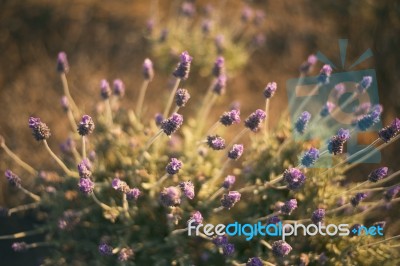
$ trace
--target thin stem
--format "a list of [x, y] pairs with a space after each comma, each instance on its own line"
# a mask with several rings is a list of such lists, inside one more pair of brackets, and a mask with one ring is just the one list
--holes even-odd
[[264, 240], [262, 240], [264, 239], [260, 240], [260, 244], [261, 244], [271, 250], [272, 250], [272, 246]]
[[369, 247], [373, 245], [382, 243], [388, 241], [398, 238], [400, 238], [400, 235], [397, 235], [392, 237], [379, 241], [364, 245], [363, 245], [358, 248]]
[[92, 193], [91, 194], [91, 195], [93, 199], [101, 208], [105, 210], [108, 210], [113, 209], [111, 207], [103, 203], [99, 200], [98, 199], [95, 194], [94, 192]]
[[61, 73], [60, 75], [63, 87], [64, 93], [67, 97], [70, 104], [73, 110], [76, 114], [75, 115], [79, 114], [79, 109], [75, 103], [70, 93], [67, 78], [65, 73]]
[[160, 130], [150, 139], [148, 141], [145, 146], [144, 152], [146, 152], [150, 147], [157, 139], [163, 132], [162, 128], [161, 130]]
[[1, 146], [8, 155], [19, 165], [24, 169], [31, 174], [35, 176], [37, 175], [37, 170], [36, 170], [28, 164], [20, 159], [20, 158], [7, 147], [5, 143], [2, 143]]
[[269, 128], [268, 130], [269, 124], [268, 125], [269, 119], [269, 106], [270, 100], [268, 97], [266, 100], [265, 107], [265, 111], [266, 117], [264, 121], [264, 127], [265, 135], [267, 135]]
[[173, 102], [173, 100], [175, 96], [177, 90], [180, 82], [182, 80], [179, 78], [178, 77], [175, 81], [174, 86], [168, 99], [167, 104], [163, 113], [163, 117], [166, 118], [168, 117], [169, 111]]
[[180, 108], [179, 106], [175, 106], [174, 111], [173, 109], [172, 114], [177, 113], [178, 113], [178, 112]]
[[81, 161], [81, 159], [80, 155], [77, 150], [76, 147], [72, 147], [71, 149], [72, 155], [73, 153], [74, 158], [77, 163]]
[[347, 99], [342, 105], [338, 106], [337, 105], [329, 116], [324, 117], [324, 119], [317, 121], [314, 123], [319, 122], [321, 124], [322, 124], [328, 121], [334, 117], [339, 111], [345, 108], [355, 99], [358, 94], [357, 92], [353, 92], [352, 96]]
[[150, 80], [146, 80], [148, 79], [144, 80], [141, 86], [140, 93], [137, 101], [136, 110], [136, 114], [139, 119], [140, 119], [143, 106], [143, 104], [146, 92], [148, 87], [149, 81]]
[[12, 239], [16, 239], [23, 238], [29, 236], [35, 235], [43, 233], [48, 229], [46, 228], [39, 228], [29, 231], [21, 232], [13, 234], [0, 236], [0, 240]]
[[214, 213], [217, 213], [223, 210], [224, 208], [225, 207], [221, 206], [219, 207], [218, 207], [214, 209], [213, 210]]
[[50, 148], [46, 140], [43, 140], [43, 142], [46, 148], [49, 153], [53, 158], [59, 165], [67, 175], [74, 177], [79, 177], [78, 173], [72, 171], [68, 169], [68, 168], [57, 156]]
[[331, 209], [327, 211], [326, 210], [326, 215], [329, 214], [331, 214], [344, 209], [350, 206], [351, 204], [349, 203], [347, 203], [343, 205], [333, 209]]
[[212, 194], [209, 198], [207, 202], [207, 203], [211, 202], [225, 191], [225, 189], [224, 188], [220, 188]]
[[31, 203], [23, 205], [22, 205], [12, 208], [8, 210], [8, 215], [12, 215], [14, 213], [21, 211], [30, 210], [28, 209], [33, 209], [39, 206], [39, 203], [37, 202], [33, 202], [35, 203]]
[[123, 208], [125, 215], [126, 218], [129, 218], [130, 217], [129, 212], [129, 203], [127, 199], [127, 197], [125, 193], [123, 193], [122, 198], [122, 202]]
[[[296, 108], [295, 112], [293, 113], [296, 117], [297, 115], [309, 102], [312, 98], [313, 97], [308, 96], [304, 101], [303, 100], [301, 104], [300, 104], [298, 108]], [[320, 87], [322, 85], [319, 83], [316, 85], [315, 85], [311, 92], [310, 91], [309, 95], [315, 95]]]
[[235, 143], [240, 140], [240, 138], [244, 136], [245, 134], [249, 132], [249, 129], [248, 128], [244, 128], [243, 130], [238, 133], [240, 134], [237, 134], [235, 138], [227, 145], [227, 150], [230, 150]]
[[188, 231], [188, 228], [183, 228], [185, 229], [177, 229], [171, 232], [170, 234], [173, 235], [184, 233]]
[[111, 107], [110, 100], [108, 97], [105, 101], [105, 104], [107, 116], [107, 122], [109, 126], [112, 126], [113, 124], [113, 120], [112, 111]]
[[368, 180], [366, 181], [365, 181], [357, 185], [350, 189], [343, 192], [339, 194], [333, 195], [333, 197], [341, 196], [342, 195], [350, 192], [355, 189], [360, 187], [363, 186], [369, 182]]
[[20, 189], [20, 190], [26, 194], [34, 200], [38, 202], [41, 200], [41, 197], [33, 193], [21, 186]]
[[82, 157], [85, 158], [86, 158], [86, 137], [84, 136], [82, 136]]
[[72, 132], [77, 133], [77, 124], [75, 120], [71, 109], [69, 107], [67, 111], [67, 116], [70, 124], [71, 126]]
[[203, 138], [205, 138], [210, 135], [219, 127], [220, 123], [219, 119], [217, 122], [213, 124], [207, 132], [205, 137]]

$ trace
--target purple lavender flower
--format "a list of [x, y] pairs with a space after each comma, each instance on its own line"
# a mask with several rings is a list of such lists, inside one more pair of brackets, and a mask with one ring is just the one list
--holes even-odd
[[395, 118], [391, 124], [392, 125], [387, 126], [379, 131], [379, 136], [382, 140], [383, 141], [387, 143], [388, 142], [397, 135], [400, 131], [400, 120], [399, 118]]
[[11, 247], [15, 252], [19, 252], [26, 251], [28, 249], [28, 245], [24, 242], [14, 242]]
[[177, 113], [173, 113], [171, 117], [163, 121], [162, 121], [160, 126], [164, 133], [169, 136], [179, 129], [183, 122], [183, 116]]
[[197, 226], [198, 225], [203, 223], [203, 217], [199, 211], [197, 211], [193, 213], [188, 222], [189, 224], [189, 221], [193, 221], [193, 225]]
[[275, 241], [272, 245], [272, 252], [274, 256], [279, 257], [283, 257], [287, 255], [291, 252], [292, 248], [289, 244], [282, 240], [278, 240], [280, 241]]
[[218, 95], [221, 95], [225, 93], [226, 84], [227, 80], [227, 76], [223, 74], [218, 77], [215, 83], [213, 88], [213, 92]]
[[241, 16], [241, 20], [244, 24], [245, 23], [249, 22], [252, 16], [253, 16], [253, 12], [251, 8], [247, 6], [246, 6], [242, 9]]
[[297, 208], [297, 200], [295, 199], [291, 199], [287, 201], [281, 206], [281, 207], [280, 211], [284, 214], [289, 215]]
[[292, 190], [296, 190], [300, 188], [305, 182], [306, 181], [306, 177], [299, 169], [295, 168], [289, 168], [284, 171], [283, 176], [284, 181], [288, 183], [288, 188]]
[[177, 67], [173, 73], [173, 75], [177, 78], [184, 80], [185, 80], [189, 77], [190, 67], [191, 63], [193, 59], [186, 50], [180, 55], [180, 62]]
[[219, 120], [221, 124], [222, 124], [225, 126], [229, 126], [235, 124], [240, 123], [240, 110], [236, 109], [233, 109], [233, 110], [226, 112], [225, 112], [221, 115]]
[[154, 75], [153, 63], [152, 62], [149, 58], [146, 58], [144, 61], [142, 68], [142, 71], [144, 79], [150, 81], [153, 79]]
[[195, 7], [193, 3], [186, 1], [187, 2], [183, 2], [180, 9], [181, 14], [186, 17], [193, 17], [195, 13]]
[[195, 196], [194, 187], [193, 183], [190, 181], [180, 182], [179, 186], [186, 197], [192, 200], [194, 197]]
[[342, 128], [338, 130], [337, 135], [334, 136], [329, 140], [328, 145], [328, 149], [329, 153], [334, 154], [334, 155], [343, 153], [343, 150], [345, 142], [350, 138], [350, 131]]
[[160, 126], [162, 122], [164, 119], [163, 114], [159, 113], [157, 113], [154, 118], [155, 122], [157, 126]]
[[223, 150], [225, 147], [225, 140], [221, 137], [217, 135], [209, 135], [211, 136], [207, 136], [207, 142], [208, 146], [214, 150]]
[[224, 235], [222, 236], [217, 236], [213, 238], [212, 242], [217, 246], [222, 246], [228, 244], [228, 240], [226, 236]]
[[318, 263], [321, 265], [325, 265], [328, 261], [328, 257], [324, 254], [326, 253], [321, 253], [318, 258]]
[[233, 159], [231, 160], [236, 160], [240, 158], [243, 153], [243, 145], [241, 144], [235, 144], [231, 147], [233, 148], [228, 152], [228, 158]]
[[147, 19], [146, 26], [146, 30], [147, 34], [151, 35], [154, 29], [155, 23], [154, 19], [149, 19], [148, 21]]
[[400, 185], [398, 185], [393, 187], [392, 187], [387, 190], [384, 194], [384, 199], [388, 202], [389, 202], [396, 197], [396, 196], [400, 191]]
[[109, 245], [105, 243], [101, 243], [98, 248], [99, 252], [102, 256], [111, 256], [112, 254], [112, 250], [113, 248]]
[[112, 92], [109, 84], [107, 80], [103, 79], [102, 79], [100, 83], [100, 90], [101, 96], [103, 99], [107, 99], [111, 96]]
[[314, 224], [319, 224], [317, 223], [322, 222], [325, 216], [325, 209], [320, 208], [320, 209], [315, 210], [312, 215], [311, 219]]
[[127, 200], [131, 200], [136, 201], [139, 197], [141, 195], [141, 191], [137, 188], [131, 188], [133, 189], [129, 189], [126, 193]]
[[63, 95], [60, 102], [61, 106], [66, 113], [69, 109], [69, 104], [68, 97], [64, 95], [64, 97]]
[[221, 200], [221, 204], [224, 208], [229, 209], [230, 209], [240, 200], [241, 196], [241, 195], [239, 192], [235, 191], [231, 191], [227, 194], [224, 194], [222, 199]]
[[388, 172], [388, 168], [386, 167], [380, 167], [371, 172], [368, 177], [368, 180], [372, 182], [376, 182], [382, 179], [387, 176]]
[[79, 189], [82, 193], [86, 195], [91, 195], [89, 194], [93, 193], [94, 187], [94, 182], [89, 178], [80, 178], [78, 185]]
[[355, 207], [358, 206], [361, 201], [367, 197], [367, 194], [365, 193], [358, 193], [353, 197], [351, 198], [350, 202], [354, 208]]
[[111, 184], [114, 189], [120, 192], [127, 194], [130, 190], [130, 189], [127, 183], [126, 182], [121, 180], [117, 177], [113, 179]]
[[382, 106], [378, 105], [374, 105], [369, 113], [365, 115], [357, 121], [357, 128], [362, 131], [366, 131], [367, 130], [374, 125], [380, 121], [380, 116], [383, 109]]
[[273, 97], [273, 96], [275, 93], [277, 89], [277, 85], [276, 82], [270, 82], [270, 84], [269, 82], [264, 90], [264, 94], [265, 98], [268, 98], [266, 99]]
[[234, 251], [235, 253], [235, 248], [234, 244], [228, 243], [224, 245], [223, 244], [223, 248], [222, 246], [224, 256], [229, 256], [233, 255]]
[[236, 178], [236, 177], [232, 175], [228, 175], [224, 180], [222, 187], [226, 189], [228, 189], [232, 187], [235, 182]]
[[304, 134], [306, 128], [311, 118], [311, 114], [309, 112], [305, 111], [299, 116], [295, 124], [295, 128], [298, 133], [303, 134]]
[[337, 133], [337, 136], [342, 140], [348, 140], [350, 137], [350, 131], [346, 129], [340, 128]]
[[134, 254], [133, 250], [130, 248], [122, 248], [118, 254], [118, 260], [122, 262], [125, 262], [132, 258]]
[[190, 94], [189, 93], [186, 89], [181, 88], [177, 90], [175, 96], [175, 102], [178, 107], [184, 107], [190, 98]]
[[249, 116], [244, 122], [245, 126], [254, 132], [257, 132], [259, 129], [260, 125], [266, 117], [266, 113], [262, 110], [261, 109], [257, 109], [256, 111], [249, 115]]
[[89, 115], [83, 115], [81, 120], [78, 126], [78, 133], [82, 136], [88, 135], [93, 133], [94, 129], [95, 129], [95, 125], [92, 119]]
[[220, 76], [225, 74], [225, 61], [224, 57], [220, 56], [218, 56], [214, 64], [212, 71], [213, 76], [217, 77], [216, 78], [220, 77]]
[[113, 82], [113, 91], [114, 95], [116, 95], [120, 97], [123, 97], [125, 93], [125, 85], [121, 79], [115, 79]]
[[206, 35], [210, 33], [212, 26], [212, 21], [210, 19], [206, 19], [202, 21], [201, 27], [203, 34], [205, 34]]
[[339, 99], [346, 91], [346, 88], [344, 84], [343, 83], [340, 83], [336, 84], [334, 88], [333, 95], [335, 99]]
[[309, 73], [311, 69], [316, 63], [318, 59], [315, 55], [314, 56], [313, 54], [309, 56], [306, 62], [305, 62], [300, 66], [299, 71], [304, 74], [305, 74]]
[[322, 84], [327, 84], [329, 83], [329, 79], [331, 75], [332, 71], [331, 65], [325, 64], [320, 71], [320, 73], [318, 77], [317, 76], [317, 81]]
[[182, 168], [183, 164], [181, 161], [175, 158], [171, 158], [170, 162], [168, 163], [166, 167], [166, 171], [169, 175], [173, 175], [178, 173], [181, 168]]
[[364, 114], [368, 113], [371, 107], [371, 103], [369, 102], [365, 102], [359, 105], [354, 108], [354, 112], [353, 112], [355, 116], [366, 115]]
[[319, 150], [315, 148], [310, 148], [307, 152], [306, 151], [301, 159], [301, 164], [306, 167], [310, 167], [315, 164], [319, 157]]
[[246, 266], [263, 266], [263, 263], [261, 259], [257, 257], [252, 257], [254, 258], [249, 258], [249, 259], [246, 264]]
[[320, 116], [325, 117], [329, 115], [334, 109], [336, 106], [335, 104], [329, 101], [328, 102], [327, 101], [323, 107], [320, 112]]
[[18, 176], [10, 170], [6, 170], [5, 172], [5, 176], [10, 185], [14, 187], [20, 188], [21, 186], [21, 180], [19, 176]]
[[364, 76], [360, 82], [358, 83], [357, 88], [360, 94], [361, 93], [362, 93], [368, 89], [371, 85], [373, 80], [372, 76]]
[[273, 216], [269, 217], [266, 221], [266, 225], [273, 224], [277, 224], [282, 221], [281, 220], [278, 216]]
[[29, 123], [29, 127], [32, 129], [32, 133], [34, 137], [37, 141], [39, 141], [47, 139], [51, 136], [50, 130], [46, 124], [42, 122], [41, 122], [40, 118], [30, 117], [28, 123]]
[[91, 169], [91, 165], [90, 161], [86, 158], [84, 158], [78, 165], [77, 167], [79, 175], [82, 178], [90, 178], [92, 175]]
[[167, 188], [164, 188], [160, 194], [160, 200], [163, 206], [164, 205], [166, 207], [170, 207], [180, 205], [181, 201], [181, 192], [178, 188], [174, 186], [171, 186]]
[[80, 213], [80, 212], [73, 210], [66, 210], [58, 221], [58, 228], [61, 230], [69, 231], [73, 229], [80, 221], [81, 214]]
[[58, 53], [57, 62], [57, 66], [56, 68], [58, 72], [67, 74], [69, 71], [69, 64], [67, 58], [67, 54], [64, 52], [60, 52]]
[[60, 147], [62, 151], [62, 152], [67, 153], [72, 151], [76, 146], [76, 145], [75, 141], [71, 138], [69, 136], [65, 142], [60, 145]]

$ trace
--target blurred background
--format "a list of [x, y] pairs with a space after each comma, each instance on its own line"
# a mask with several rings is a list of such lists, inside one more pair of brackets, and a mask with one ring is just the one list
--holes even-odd
[[[56, 1], [52, 0], [2, 0], [0, 4], [0, 132], [9, 147], [27, 161], [38, 168], [58, 169], [44, 151], [43, 147], [34, 141], [27, 126], [29, 115], [39, 116], [48, 124], [53, 133], [48, 143], [59, 153], [59, 144], [68, 137], [67, 126], [68, 121], [60, 105], [62, 86], [56, 68], [57, 52], [63, 51], [67, 52], [71, 70], [68, 76], [71, 93], [80, 107], [87, 113], [94, 113], [100, 99], [99, 82], [104, 78], [111, 80], [121, 78], [126, 84], [126, 96], [121, 103], [125, 108], [132, 108], [138, 94], [142, 79], [141, 65], [146, 57], [152, 58], [157, 76], [150, 85], [146, 99], [148, 119], [152, 119], [156, 112], [162, 111], [162, 104], [168, 92], [168, 81], [174, 68], [166, 68], [162, 56], [169, 56], [177, 62], [174, 54], [161, 56], [155, 52], [155, 46], [148, 28], [151, 21], [156, 22], [154, 35], [160, 33], [159, 25], [169, 25], [167, 21], [173, 19], [183, 1], [134, 1], [122, 0], [106, 1], [84, 0]], [[287, 103], [286, 80], [298, 77], [298, 69], [311, 53], [322, 52], [336, 65], [340, 65], [338, 39], [348, 39], [347, 66], [353, 63], [369, 47], [374, 55], [355, 68], [360, 69], [376, 69], [380, 101], [384, 107], [383, 124], [387, 124], [400, 113], [400, 2], [391, 0], [375, 1], [352, 1], [348, 0], [322, 1], [301, 0], [297, 1], [223, 1], [194, 1], [197, 13], [202, 14], [212, 4], [215, 12], [230, 19], [222, 22], [233, 28], [238, 26], [243, 8], [247, 6], [253, 9], [264, 12], [263, 23], [257, 30], [266, 38], [254, 49], [248, 49], [248, 62], [230, 72], [226, 93], [218, 102], [210, 117], [210, 125], [234, 101], [240, 101], [243, 117], [257, 108], [263, 108], [264, 100], [261, 94], [267, 82], [277, 81], [278, 91], [271, 103], [270, 124], [275, 125]], [[196, 97], [203, 95], [212, 79], [204, 75], [204, 65], [201, 71], [192, 73], [185, 85], [192, 95], [191, 104], [196, 103]], [[30, 221], [29, 212], [26, 220], [17, 215], [5, 220], [0, 217], [0, 234], [5, 234], [29, 228]], [[384, 149], [381, 161], [391, 169], [398, 169], [399, 162], [394, 155], [400, 151], [399, 143]], [[16, 206], [20, 200], [18, 195], [12, 195], [1, 178], [0, 206]], [[8, 265], [19, 265], [25, 260], [24, 265], [36, 265], [37, 251], [33, 250], [21, 258], [14, 258]], [[0, 150], [0, 172], [8, 168], [19, 168]], [[367, 165], [353, 169], [355, 178], [362, 180], [375, 165]], [[0, 261], [11, 255], [10, 242], [3, 240], [0, 244]], [[186, 31], [187, 39], [195, 38], [195, 31]], [[366, 136], [362, 141], [372, 142], [376, 136]], [[192, 64], [196, 70], [196, 56]], [[320, 62], [316, 69], [322, 67]], [[226, 64], [231, 64], [228, 58]]]

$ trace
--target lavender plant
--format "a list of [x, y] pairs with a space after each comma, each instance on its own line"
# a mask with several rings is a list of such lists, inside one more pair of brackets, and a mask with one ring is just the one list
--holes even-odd
[[[62, 106], [71, 123], [71, 137], [63, 146], [63, 155], [57, 155], [48, 144], [51, 126], [34, 117], [29, 118], [27, 127], [31, 128], [34, 139], [44, 145], [46, 150], [61, 168], [57, 173], [30, 166], [7, 147], [5, 138], [0, 138], [0, 146], [22, 168], [5, 171], [5, 177], [13, 190], [27, 194], [31, 202], [9, 209], [3, 208], [1, 212], [5, 217], [31, 209], [47, 218], [45, 223], [36, 225], [33, 230], [0, 237], [0, 239], [14, 239], [13, 249], [17, 252], [46, 246], [47, 255], [42, 265], [82, 265], [82, 261], [95, 265], [303, 265], [310, 263], [317, 265], [369, 265], [398, 263], [400, 259], [398, 236], [385, 231], [384, 237], [354, 236], [290, 236], [285, 239], [257, 236], [248, 241], [243, 236], [229, 237], [225, 236], [189, 235], [188, 221], [197, 224], [234, 222], [272, 224], [282, 223], [325, 224], [351, 223], [354, 229], [374, 224], [385, 225], [377, 211], [389, 212], [398, 206], [400, 186], [394, 179], [400, 175], [400, 170], [381, 167], [371, 172], [362, 183], [356, 184], [347, 179], [347, 173], [356, 163], [349, 164], [351, 156], [345, 157], [345, 145], [351, 134], [358, 130], [366, 130], [380, 118], [382, 107], [375, 107], [358, 119], [352, 128], [339, 130], [327, 143], [298, 140], [288, 132], [292, 125], [285, 116], [274, 131], [262, 123], [268, 119], [268, 102], [277, 90], [277, 84], [272, 82], [258, 92], [266, 97], [266, 110], [257, 109], [241, 122], [239, 109], [235, 108], [224, 113], [214, 125], [198, 120], [198, 114], [208, 114], [212, 107], [211, 97], [222, 94], [221, 86], [206, 93], [197, 114], [187, 118], [178, 112], [189, 103], [190, 94], [185, 88], [179, 88], [180, 82], [189, 78], [191, 63], [197, 60], [187, 52], [183, 52], [177, 67], [172, 73], [175, 78], [174, 90], [155, 120], [137, 110], [114, 110], [126, 89], [123, 82], [117, 79], [113, 82], [113, 91], [106, 80], [101, 81], [100, 93], [108, 108], [95, 114], [83, 114], [79, 108], [73, 106], [73, 99], [68, 90], [66, 74], [70, 69], [65, 53], [60, 53], [57, 63], [66, 96], [62, 98]], [[370, 147], [379, 144], [376, 149], [383, 149], [399, 138], [399, 118], [381, 130], [378, 139], [359, 153], [363, 158], [371, 156]], [[145, 90], [154, 76], [153, 63], [147, 58], [143, 66], [144, 78], [137, 105], [141, 107], [145, 104]], [[301, 114], [294, 126], [297, 134], [307, 132], [311, 115], [301, 109]], [[223, 65], [231, 62], [220, 57], [209, 67], [215, 78], [223, 77], [225, 73]], [[330, 169], [312, 168], [324, 156], [332, 156], [335, 163]], [[328, 83], [332, 68], [324, 66], [320, 74], [320, 83]], [[184, 19], [193, 15], [193, 7], [187, 3], [181, 10]], [[315, 62], [310, 59], [308, 65], [300, 67], [301, 75], [308, 75]], [[28, 176], [36, 177], [32, 192], [23, 184]], [[43, 236], [44, 241], [31, 243], [23, 238], [37, 234]], [[226, 127], [239, 133], [227, 142]], [[364, 90], [372, 81], [364, 78], [360, 85]], [[242, 15], [244, 21], [249, 19], [247, 9]], [[81, 117], [79, 122], [75, 123], [75, 117]]]

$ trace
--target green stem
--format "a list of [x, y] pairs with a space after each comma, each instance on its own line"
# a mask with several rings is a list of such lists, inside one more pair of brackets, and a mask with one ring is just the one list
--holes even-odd
[[78, 173], [72, 171], [68, 169], [68, 168], [57, 156], [50, 148], [46, 140], [43, 140], [43, 142], [48, 152], [64, 171], [67, 175], [74, 177], [79, 177]]
[[139, 95], [137, 102], [136, 109], [136, 114], [139, 119], [140, 119], [142, 111], [143, 105], [144, 100], [147, 89], [148, 88], [149, 80], [144, 80], [141, 86], [141, 87]]
[[175, 81], [175, 83], [168, 100], [167, 103], [167, 104], [163, 113], [163, 117], [166, 118], [168, 117], [169, 113], [169, 111], [173, 102], [173, 100], [175, 96], [177, 90], [181, 79], [179, 78], [178, 77]]
[[13, 234], [0, 236], [0, 240], [13, 239], [17, 239], [26, 237], [43, 233], [48, 229], [46, 228], [40, 228], [33, 230], [29, 231], [21, 232]]
[[65, 96], [66, 95], [71, 106], [71, 107], [75, 113], [75, 115], [78, 115], [79, 113], [79, 109], [75, 103], [70, 93], [67, 78], [65, 73], [61, 73], [60, 76], [62, 83]]
[[7, 147], [5, 143], [2, 143], [1, 146], [8, 155], [19, 165], [24, 169], [31, 174], [35, 176], [37, 175], [37, 170], [36, 170], [28, 164], [23, 161], [14, 153]]
[[21, 186], [20, 189], [23, 192], [34, 200], [38, 202], [41, 200], [41, 197], [33, 193]]

